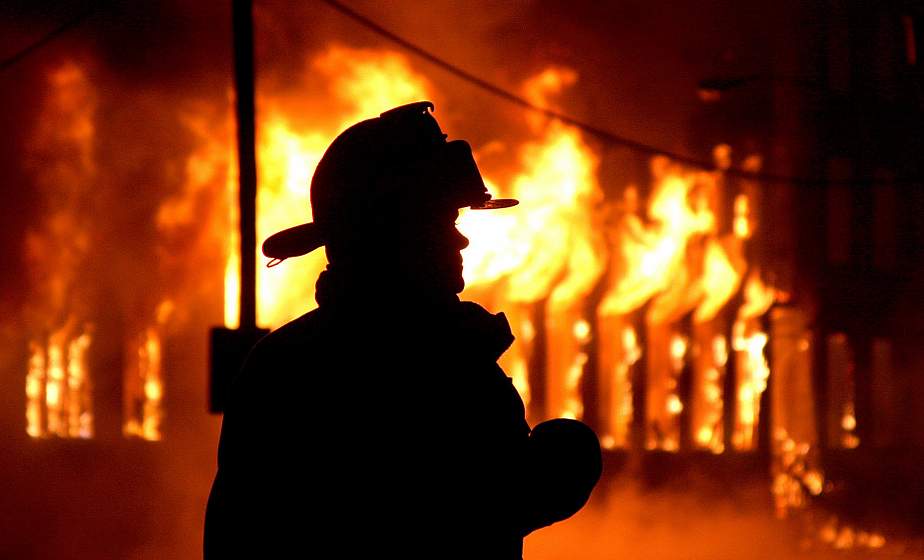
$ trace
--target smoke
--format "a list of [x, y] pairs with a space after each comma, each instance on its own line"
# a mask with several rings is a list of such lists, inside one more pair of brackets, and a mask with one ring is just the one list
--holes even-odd
[[[630, 457], [625, 464], [611, 460], [605, 469], [606, 474], [587, 506], [570, 519], [533, 533], [525, 540], [524, 557], [533, 560], [566, 560], [577, 557], [587, 560], [612, 560], [626, 558], [641, 560], [678, 560], [701, 559], [732, 560], [775, 560], [781, 558], [831, 559], [881, 557], [924, 558], [924, 546], [913, 540], [880, 540], [875, 551], [866, 544], [877, 538], [845, 524], [834, 514], [817, 509], [791, 512], [787, 519], [775, 519], [769, 506], [768, 482], [757, 457], [726, 457], [653, 455], [640, 462]], [[879, 528], [896, 520], [876, 519]]]

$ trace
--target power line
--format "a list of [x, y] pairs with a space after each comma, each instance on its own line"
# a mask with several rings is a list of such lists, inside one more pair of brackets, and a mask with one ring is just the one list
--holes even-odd
[[79, 13], [48, 33], [38, 40], [10, 56], [0, 61], [0, 72], [4, 71], [11, 67], [48, 44], [98, 11], [102, 7], [102, 2], [97, 5]]
[[[708, 171], [714, 171], [718, 169], [714, 163], [661, 148], [620, 135], [557, 111], [536, 105], [526, 99], [481, 78], [440, 57], [412, 42], [394, 33], [336, 0], [319, 0], [368, 29], [453, 75], [477, 87], [524, 109], [535, 112], [575, 127], [607, 143], [619, 145], [647, 155], [660, 155], [692, 167]], [[736, 167], [721, 169], [724, 174], [738, 178], [771, 183], [785, 183], [802, 186], [839, 185], [865, 185], [884, 182], [873, 180], [832, 181], [822, 178], [797, 177], [750, 171]], [[889, 184], [920, 184], [924, 179], [908, 178], [893, 179]]]

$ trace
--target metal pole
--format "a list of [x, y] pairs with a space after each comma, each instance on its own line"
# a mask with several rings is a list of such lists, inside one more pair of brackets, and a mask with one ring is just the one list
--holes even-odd
[[209, 410], [213, 413], [220, 413], [224, 411], [230, 390], [232, 377], [240, 370], [249, 351], [269, 330], [256, 328], [256, 186], [254, 79], [252, 7], [250, 0], [233, 0], [232, 15], [239, 171], [240, 261], [240, 307], [239, 328], [213, 327], [210, 332], [210, 373]]
[[248, 0], [233, 0], [232, 11], [237, 128], [239, 171], [240, 258], [240, 329], [256, 327], [256, 190], [257, 186], [255, 148], [254, 68], [253, 49], [252, 1]]

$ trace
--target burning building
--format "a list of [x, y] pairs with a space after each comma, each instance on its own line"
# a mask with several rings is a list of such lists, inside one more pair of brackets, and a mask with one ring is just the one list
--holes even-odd
[[[595, 428], [606, 450], [605, 482], [582, 518], [528, 538], [526, 557], [686, 557], [768, 558], [846, 548], [917, 553], [922, 498], [920, 378], [924, 204], [919, 149], [922, 138], [921, 10], [901, 4], [866, 9], [839, 2], [746, 9], [719, 2], [702, 11], [685, 6], [666, 19], [653, 8], [539, 3], [476, 12], [450, 4], [389, 11], [369, 3], [355, 8], [524, 103], [513, 104], [369, 31], [328, 6], [261, 2], [255, 6], [257, 81], [257, 238], [310, 219], [308, 181], [328, 142], [347, 125], [402, 103], [432, 98], [451, 136], [470, 138], [491, 191], [522, 201], [516, 213], [464, 214], [466, 298], [508, 313], [517, 341], [501, 362], [527, 404], [530, 423], [560, 416], [582, 419]], [[7, 480], [0, 557], [185, 557], [197, 554], [220, 417], [207, 414], [208, 328], [239, 326], [240, 262], [229, 13], [222, 9], [196, 13], [177, 3], [156, 14], [125, 6], [95, 10], [43, 52], [3, 70], [10, 214], [3, 231], [4, 253], [14, 266], [3, 274], [3, 433], [9, 447], [0, 468]], [[326, 264], [318, 251], [294, 263], [256, 270], [256, 324], [273, 329], [314, 307], [314, 279]], [[43, 15], [23, 6], [3, 28], [40, 29]], [[765, 539], [768, 552], [743, 551], [748, 538]], [[677, 508], [691, 508], [702, 521], [678, 522]], [[688, 537], [712, 522], [722, 529], [707, 537]], [[691, 31], [683, 20], [716, 32]]]

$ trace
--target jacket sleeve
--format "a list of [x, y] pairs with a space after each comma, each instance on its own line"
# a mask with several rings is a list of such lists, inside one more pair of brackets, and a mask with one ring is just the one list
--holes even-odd
[[571, 517], [585, 505], [602, 473], [602, 455], [596, 434], [585, 424], [576, 420], [559, 418], [538, 424], [530, 433], [523, 457], [522, 505], [519, 529], [524, 536], [537, 529]]

